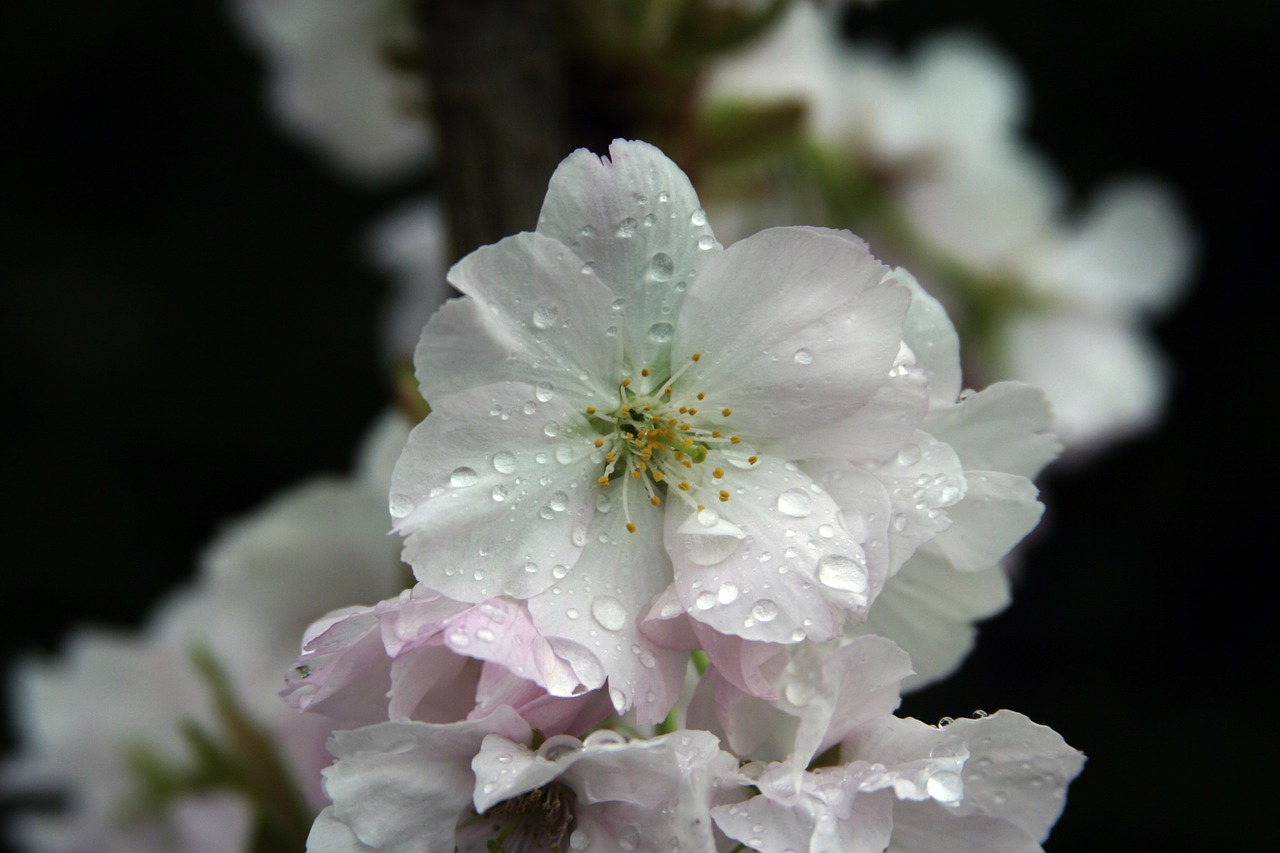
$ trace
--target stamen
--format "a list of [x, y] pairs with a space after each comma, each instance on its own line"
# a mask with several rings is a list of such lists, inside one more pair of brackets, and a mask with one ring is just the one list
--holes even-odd
[[705, 393], [703, 392], [698, 392], [696, 396], [698, 400], [703, 400], [705, 397]]
[[648, 377], [650, 374], [650, 370], [647, 366], [641, 369], [641, 375], [644, 377]]
[[721, 416], [727, 417], [732, 414], [732, 409], [725, 407], [721, 412]]
[[624, 377], [621, 383], [621, 388], [628, 388], [631, 383], [630, 377]]
[[722, 502], [727, 502], [730, 498], [730, 493], [724, 489], [719, 492], [719, 500]]
[[637, 529], [636, 525], [632, 522], [628, 521], [626, 524], [626, 528], [629, 533], [635, 533]]
[[597, 438], [594, 442], [594, 446], [597, 448], [601, 448], [605, 441], [601, 438]]
[[753, 465], [758, 462], [758, 456], [750, 456], [747, 460], [749, 464]]
[[691, 356], [691, 360], [694, 362], [698, 362], [702, 356], [701, 352], [694, 352]]
[[660, 497], [656, 495], [652, 495], [650, 498], [650, 504], [654, 506], [658, 506], [662, 503]]
[[594, 406], [587, 406], [585, 410], [588, 415], [594, 415], [597, 411]]
[[720, 479], [724, 477], [724, 470], [720, 467], [716, 467], [712, 473], [713, 478]]

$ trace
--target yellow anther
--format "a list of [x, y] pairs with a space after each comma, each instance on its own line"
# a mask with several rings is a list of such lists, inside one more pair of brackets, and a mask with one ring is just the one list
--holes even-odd
[[607, 452], [605, 458], [608, 463], [612, 463], [616, 461], [617, 457], [616, 453], [611, 451]]
[[633, 522], [626, 522], [626, 528], [629, 533], [635, 533], [637, 528]]
[[606, 475], [601, 475], [598, 479], [598, 483], [599, 487], [604, 488], [608, 487], [609, 483], [609, 477]]
[[697, 362], [701, 359], [701, 352], [696, 352], [692, 354], [691, 359], [692, 361]]
[[741, 441], [740, 437], [735, 435], [730, 437], [730, 443], [737, 444]]
[[725, 407], [721, 412], [722, 416], [727, 417], [732, 414], [732, 409]]
[[651, 505], [655, 506], [659, 506], [661, 502], [660, 497], [655, 495], [650, 498]]
[[588, 415], [594, 415], [596, 412], [596, 408], [593, 406], [587, 406], [585, 410]]
[[655, 482], [661, 482], [664, 478], [664, 473], [659, 470], [652, 470], [652, 476]]
[[636, 469], [631, 469], [630, 476], [634, 479], [640, 479], [641, 475], [640, 471]]
[[663, 395], [670, 396], [673, 392], [673, 386], [669, 386], [665, 388]]
[[680, 464], [687, 468], [692, 468], [693, 463], [689, 460], [681, 459]]
[[712, 431], [711, 436], [713, 438], [720, 438], [722, 435], [722, 433], [718, 431]]
[[631, 382], [630, 377], [625, 377], [621, 382], [621, 387], [626, 388], [630, 386]]
[[695, 408], [688, 408], [687, 410], [687, 414], [692, 415], [696, 415], [698, 410]]
[[722, 502], [727, 502], [730, 498], [730, 493], [722, 489], [719, 493], [719, 500]]
[[644, 471], [648, 469], [644, 461], [637, 462], [637, 467], [640, 471]]
[[758, 456], [750, 456], [748, 459], [748, 463], [752, 465], [756, 464], [758, 461]]
[[688, 481], [681, 481], [677, 486], [683, 491], [689, 491], [691, 487]]
[[686, 447], [692, 447], [694, 443], [692, 439], [686, 437], [682, 440], [682, 444]]
[[712, 473], [714, 478], [718, 479], [724, 477], [725, 471], [720, 467], [716, 467]]
[[647, 377], [651, 374], [649, 368], [645, 367], [646, 368], [642, 368], [641, 374], [643, 377]]
[[679, 407], [678, 412], [682, 414], [686, 413], [689, 411], [687, 407], [686, 406], [683, 406]]
[[697, 504], [697, 511], [702, 512], [705, 508], [705, 506], [701, 504]]
[[629, 417], [631, 412], [630, 406], [622, 406], [619, 411], [619, 415], [622, 417]]
[[691, 424], [687, 422], [683, 422], [678, 425], [680, 430], [685, 431], [683, 430], [688, 430], [692, 428]]
[[703, 392], [698, 392], [696, 396], [698, 400], [703, 400], [705, 397], [705, 393]]
[[597, 448], [601, 448], [605, 441], [601, 438], [597, 438], [594, 442], [594, 446]]

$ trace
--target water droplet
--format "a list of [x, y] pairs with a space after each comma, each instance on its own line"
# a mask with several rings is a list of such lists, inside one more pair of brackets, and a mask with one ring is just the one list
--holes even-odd
[[508, 490], [500, 485], [496, 485], [491, 492], [492, 499], [497, 502], [502, 502], [508, 497]]
[[582, 275], [589, 275], [593, 273], [595, 268], [594, 262], [586, 262], [583, 266], [580, 271]]
[[617, 839], [619, 846], [625, 850], [630, 851], [637, 849], [640, 839], [640, 831], [635, 825], [627, 825], [619, 831]]
[[400, 518], [405, 517], [411, 513], [415, 507], [414, 502], [411, 496], [399, 493], [393, 493], [390, 497], [390, 512], [393, 517]]
[[574, 450], [569, 444], [561, 444], [555, 448], [554, 454], [557, 461], [561, 464], [568, 464], [574, 460]]
[[722, 584], [717, 593], [717, 600], [722, 604], [729, 604], [736, 600], [739, 594], [739, 589], [737, 585], [731, 582], [727, 582]]
[[690, 220], [691, 224], [698, 227], [705, 226], [707, 222], [707, 216], [705, 210], [698, 208], [693, 211], [690, 216]]
[[671, 324], [663, 322], [653, 324], [649, 329], [648, 334], [649, 338], [655, 342], [662, 343], [669, 342], [672, 338], [674, 329]]
[[868, 584], [866, 574], [857, 562], [841, 554], [829, 554], [818, 560], [817, 575], [819, 581], [830, 588], [855, 593], [867, 592]]
[[695, 606], [701, 610], [708, 610], [716, 604], [716, 595], [708, 591], [703, 591], [696, 596], [695, 601]]
[[580, 616], [580, 612], [575, 608], [569, 608], [566, 612], [566, 616], [571, 620], [577, 620]]
[[631, 238], [636, 232], [638, 225], [637, 221], [631, 217], [627, 217], [620, 222], [616, 234], [617, 238], [627, 239]]
[[992, 798], [993, 803], [998, 806], [1002, 806], [1007, 802], [1008, 796], [1005, 791], [996, 791]]
[[818, 531], [819, 535], [824, 538], [832, 538], [835, 532], [833, 526], [829, 524], [823, 524], [819, 526]]
[[562, 512], [567, 508], [568, 502], [568, 497], [566, 493], [562, 491], [557, 491], [552, 494], [548, 500], [548, 506], [555, 512]]
[[610, 631], [620, 631], [626, 623], [627, 611], [619, 600], [611, 596], [601, 595], [593, 599], [591, 606], [592, 615], [600, 625]]
[[553, 396], [553, 387], [550, 383], [540, 382], [535, 387], [535, 398], [540, 402], [548, 402]]
[[714, 527], [719, 521], [719, 517], [717, 512], [711, 509], [703, 509], [697, 513], [696, 518], [699, 524], [705, 527]]
[[612, 688], [610, 691], [610, 698], [616, 710], [621, 713], [626, 708], [627, 702], [627, 697], [619, 688]]
[[621, 298], [616, 298], [611, 304], [611, 310], [614, 312], [620, 313], [624, 310], [625, 304], [625, 300]]
[[595, 229], [591, 225], [587, 224], [583, 225], [580, 232], [582, 236], [586, 237], [590, 237], [595, 233]]
[[548, 301], [542, 301], [536, 307], [533, 316], [533, 322], [536, 327], [543, 330], [547, 329], [554, 325], [558, 317], [558, 307], [554, 302]]
[[650, 276], [656, 281], [667, 281], [671, 279], [674, 274], [675, 265], [672, 259], [669, 255], [660, 252], [653, 255], [650, 262], [649, 271]]
[[607, 336], [612, 337], [616, 336], [618, 334], [618, 330], [617, 326], [610, 326], [606, 328], [605, 332]]
[[763, 623], [769, 622], [776, 618], [778, 614], [778, 608], [775, 602], [768, 599], [761, 599], [754, 604], [751, 610], [752, 617], [757, 621]]
[[509, 764], [514, 759], [510, 753], [502, 753], [497, 756], [497, 762], [501, 764]]
[[552, 577], [558, 580], [563, 579], [568, 573], [568, 569], [565, 565], [557, 564], [552, 567]]
[[579, 524], [574, 527], [571, 532], [571, 542], [577, 547], [585, 547], [587, 540], [587, 528], [583, 525]]
[[536, 404], [532, 401], [528, 401], [523, 404], [522, 409], [523, 413], [527, 415], [532, 415], [536, 410]]
[[481, 628], [476, 631], [476, 638], [484, 642], [493, 642], [496, 637], [495, 633], [489, 628]]
[[492, 463], [495, 470], [502, 474], [513, 474], [517, 467], [517, 463], [515, 454], [507, 450], [497, 452], [493, 457]]
[[798, 363], [804, 365], [812, 364], [813, 359], [813, 355], [808, 349], [799, 349], [794, 354], [794, 360]]
[[793, 642], [801, 642], [806, 639], [807, 633], [803, 629], [797, 628], [792, 633], [790, 637]]
[[897, 463], [905, 468], [915, 464], [920, 461], [922, 454], [921, 448], [913, 442], [902, 447], [897, 454]]
[[470, 636], [462, 629], [460, 628], [453, 631], [449, 634], [448, 639], [451, 644], [460, 648], [466, 648], [470, 643]]
[[[560, 425], [554, 421], [550, 421], [544, 425], [543, 430], [545, 436], [554, 438], [559, 435], [560, 429]], [[545, 461], [545, 454], [543, 454], [543, 459], [540, 461]]]
[[780, 495], [777, 501], [777, 509], [786, 515], [797, 518], [807, 517], [811, 511], [811, 502], [810, 495], [804, 490], [797, 488], [793, 488], [785, 491]]
[[713, 237], [709, 235], [704, 235], [698, 239], [697, 244], [698, 248], [705, 251], [712, 249], [715, 245], [715, 241]]
[[449, 485], [455, 488], [462, 488], [471, 486], [476, 484], [479, 480], [477, 473], [471, 468], [463, 466], [455, 469], [450, 474]]

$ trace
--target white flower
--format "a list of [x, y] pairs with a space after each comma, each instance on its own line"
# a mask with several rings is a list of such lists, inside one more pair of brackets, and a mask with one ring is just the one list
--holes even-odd
[[359, 178], [390, 179], [422, 164], [433, 145], [432, 130], [425, 113], [426, 87], [424, 72], [393, 67], [386, 54], [416, 50], [412, 4], [406, 0], [235, 0], [234, 13], [250, 38], [265, 52], [271, 72], [270, 101], [282, 124], [313, 144], [339, 167]]
[[449, 281], [468, 296], [445, 305], [426, 327], [416, 357], [419, 379], [434, 413], [414, 431], [392, 479], [391, 511], [406, 538], [404, 555], [422, 582], [454, 599], [476, 603], [502, 595], [528, 600], [535, 623], [564, 656], [584, 660], [581, 676], [608, 677], [617, 708], [663, 701], [650, 664], [655, 651], [637, 623], [654, 597], [670, 588], [680, 610], [721, 633], [782, 644], [837, 636], [848, 618], [861, 619], [887, 573], [888, 516], [843, 518], [840, 506], [795, 460], [830, 458], [867, 464], [889, 458], [911, 440], [927, 405], [923, 377], [901, 340], [910, 294], [852, 235], [807, 228], [769, 230], [721, 251], [687, 178], [657, 150], [643, 143], [614, 142], [610, 162], [580, 150], [565, 161], [553, 177], [537, 230], [476, 251], [453, 268]]

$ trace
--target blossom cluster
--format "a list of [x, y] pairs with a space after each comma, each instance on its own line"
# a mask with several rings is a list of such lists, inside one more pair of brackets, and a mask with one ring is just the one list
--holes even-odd
[[957, 339], [944, 311], [901, 269], [889, 269], [853, 234], [814, 228], [775, 228], [722, 248], [685, 174], [647, 143], [615, 141], [606, 159], [579, 150], [553, 175], [537, 228], [475, 251], [451, 269], [448, 280], [463, 294], [431, 316], [416, 351], [417, 374], [432, 413], [411, 432], [391, 479], [389, 509], [417, 584], [380, 604], [336, 611], [310, 627], [284, 696], [297, 709], [335, 721], [324, 785], [331, 800], [312, 828], [308, 850], [716, 850], [736, 843], [758, 851], [934, 849], [941, 838], [987, 850], [1030, 850], [1048, 833], [1083, 758], [1056, 734], [1010, 711], [939, 727], [893, 716], [904, 679], [931, 680], [951, 670], [966, 650], [974, 620], [1004, 605], [1008, 589], [998, 561], [1037, 523], [1041, 510], [1030, 478], [1058, 452], [1043, 395], [1028, 386], [1004, 382], [979, 393], [961, 391]]

